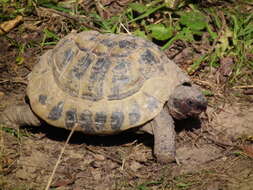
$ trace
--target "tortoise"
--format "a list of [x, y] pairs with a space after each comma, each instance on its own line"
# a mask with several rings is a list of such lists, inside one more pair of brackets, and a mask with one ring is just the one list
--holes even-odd
[[26, 95], [30, 101], [21, 105], [14, 105], [6, 108], [1, 115], [1, 119], [5, 124], [18, 126], [25, 125], [39, 126], [44, 121], [53, 126], [71, 129], [77, 124], [76, 130], [86, 134], [99, 135], [110, 135], [134, 128], [147, 132], [154, 135], [154, 155], [160, 163], [168, 163], [176, 159], [174, 122], [173, 118], [180, 119], [197, 116], [207, 108], [207, 101], [198, 86], [192, 84], [190, 78], [153, 43], [138, 37], [126, 34], [102, 34], [95, 31], [84, 31], [79, 33], [72, 32], [60, 40], [56, 46], [41, 56], [39, 61], [28, 76], [28, 83]]

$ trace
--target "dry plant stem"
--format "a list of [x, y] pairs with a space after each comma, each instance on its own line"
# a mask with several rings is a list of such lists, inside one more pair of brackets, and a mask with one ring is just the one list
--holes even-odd
[[109, 155], [107, 155], [104, 153], [99, 152], [90, 148], [91, 147], [86, 146], [85, 148], [87, 148], [85, 149], [93, 153], [94, 154], [99, 154], [105, 156], [106, 158], [111, 160], [121, 165], [122, 163], [122, 161]]
[[72, 135], [76, 128], [77, 128], [78, 124], [75, 124], [70, 133], [63, 147], [56, 163], [53, 170], [51, 175], [48, 181], [48, 183], [45, 189], [45, 190], [49, 190], [51, 184], [57, 168], [58, 168], [58, 164], [59, 165], [63, 154], [65, 150], [66, 146], [68, 143]]
[[131, 35], [131, 32], [121, 23], [120, 22], [121, 27], [127, 32], [127, 34]]
[[0, 84], [5, 83], [19, 83], [27, 85], [29, 83], [23, 79], [14, 78], [11, 80], [7, 79], [3, 80], [0, 80]]
[[79, 23], [80, 24], [84, 25], [86, 27], [99, 32], [101, 32], [103, 31], [98, 28], [92, 26], [86, 23], [89, 22], [89, 18], [82, 15], [83, 16], [72, 15], [62, 12], [52, 9], [46, 8], [42, 8], [40, 6], [40, 10], [41, 9], [43, 10], [43, 9], [48, 11], [59, 15], [67, 18], [70, 19], [74, 20], [74, 21]]
[[253, 85], [244, 85], [242, 86], [235, 86], [232, 88], [239, 89], [244, 89], [253, 88]]
[[[4, 146], [3, 133], [2, 127], [4, 126], [0, 125], [0, 153], [2, 154], [4, 151]], [[0, 168], [1, 169], [2, 169], [1, 165]]]

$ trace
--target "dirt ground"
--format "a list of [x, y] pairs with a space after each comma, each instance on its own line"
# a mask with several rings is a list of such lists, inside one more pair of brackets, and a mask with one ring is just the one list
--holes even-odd
[[[53, 180], [51, 189], [68, 190], [95, 189], [99, 190], [128, 189], [148, 190], [163, 189], [220, 190], [253, 190], [253, 99], [252, 95], [234, 96], [242, 93], [241, 89], [228, 89], [224, 90], [217, 84], [210, 82], [215, 76], [209, 73], [202, 73], [192, 79], [203, 88], [214, 86], [212, 90], [216, 90], [214, 96], [208, 97], [209, 105], [207, 111], [201, 115], [199, 120], [190, 119], [176, 122], [177, 130], [177, 163], [162, 165], [156, 162], [152, 154], [153, 137], [146, 134], [137, 134], [130, 132], [108, 137], [86, 136], [80, 133], [75, 133], [67, 146]], [[25, 127], [16, 132], [2, 126], [0, 141], [0, 159], [1, 163], [0, 172], [0, 190], [44, 189], [47, 183], [69, 133], [65, 130], [44, 125], [40, 127]], [[24, 62], [18, 65], [16, 58], [20, 53], [10, 40], [0, 37], [0, 109], [2, 110], [8, 105], [24, 101], [25, 90], [27, 77], [37, 59], [45, 50], [38, 47], [31, 48], [23, 54]], [[8, 34], [10, 38], [17, 39], [24, 42], [31, 39], [36, 40], [41, 40], [41, 33], [36, 32], [20, 36], [17, 29]], [[179, 64], [185, 56], [177, 56], [174, 60]]]

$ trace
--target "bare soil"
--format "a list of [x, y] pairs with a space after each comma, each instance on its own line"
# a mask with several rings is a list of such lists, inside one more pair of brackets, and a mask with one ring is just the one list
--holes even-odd
[[[253, 190], [253, 107], [251, 95], [235, 97], [234, 94], [242, 94], [241, 90], [231, 89], [224, 90], [214, 82], [215, 75], [204, 72], [192, 77], [203, 89], [212, 86], [211, 90], [216, 90], [214, 96], [208, 98], [209, 102], [208, 110], [200, 116], [199, 120], [190, 119], [182, 121], [177, 121], [177, 150], [178, 162], [165, 165], [158, 164], [152, 155], [153, 137], [146, 134], [137, 134], [130, 132], [108, 137], [87, 136], [76, 132], [67, 146], [52, 183], [52, 189], [66, 190], [95, 189], [99, 190], [128, 189], [153, 190], [157, 189], [232, 190]], [[40, 127], [26, 127], [14, 132], [2, 127], [0, 139], [0, 190], [44, 189], [48, 181], [63, 146], [70, 131], [45, 125]], [[6, 106], [24, 101], [27, 76], [30, 72], [38, 57], [49, 47], [42, 49], [37, 46], [28, 49], [23, 55], [24, 60], [23, 64], [17, 64], [16, 58], [20, 53], [10, 40], [0, 36], [0, 109], [3, 110]], [[29, 40], [42, 40], [41, 30], [20, 34], [18, 30], [14, 30], [8, 34], [9, 38], [26, 43]], [[176, 61], [179, 64], [188, 57], [177, 54]]]

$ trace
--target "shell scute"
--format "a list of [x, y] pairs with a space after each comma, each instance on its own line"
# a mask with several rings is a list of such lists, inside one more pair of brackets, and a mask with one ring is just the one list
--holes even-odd
[[111, 90], [110, 88], [111, 94], [108, 95], [108, 99], [111, 100], [122, 99], [129, 96], [133, 94], [139, 90], [143, 83], [143, 80], [139, 78], [139, 76], [132, 75], [131, 70], [131, 64], [129, 61], [122, 59], [121, 59], [116, 62], [114, 67], [112, 69], [112, 77]]

